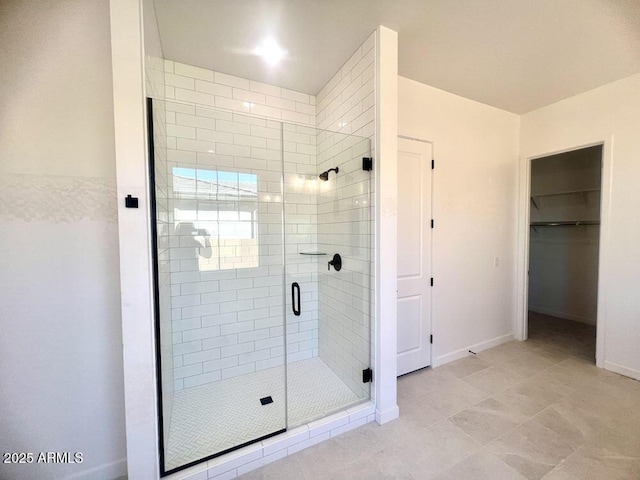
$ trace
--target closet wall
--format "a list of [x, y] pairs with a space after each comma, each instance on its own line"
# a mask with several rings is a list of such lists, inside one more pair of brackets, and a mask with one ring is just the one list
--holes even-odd
[[[530, 228], [529, 310], [594, 325], [596, 324], [599, 235], [599, 225], [581, 225], [575, 226], [544, 225]], [[600, 222], [601, 146], [596, 146], [533, 160], [531, 167], [531, 224], [577, 221]]]

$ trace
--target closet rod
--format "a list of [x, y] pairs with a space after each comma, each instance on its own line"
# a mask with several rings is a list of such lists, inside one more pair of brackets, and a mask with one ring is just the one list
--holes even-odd
[[567, 221], [545, 222], [531, 222], [530, 227], [538, 227], [559, 226], [572, 226], [595, 225], [600, 225], [600, 221], [592, 221], [589, 220], [585, 221]]

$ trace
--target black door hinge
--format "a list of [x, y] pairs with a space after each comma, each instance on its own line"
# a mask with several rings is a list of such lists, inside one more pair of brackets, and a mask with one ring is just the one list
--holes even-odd
[[435, 167], [435, 161], [436, 160], [432, 159], [431, 164], [431, 169], [433, 170]]
[[433, 230], [434, 226], [434, 221], [435, 220], [431, 219], [431, 227]]
[[128, 208], [138, 208], [139, 200], [137, 197], [132, 197], [131, 193], [125, 197], [125, 198], [125, 207]]
[[362, 371], [362, 377], [363, 383], [367, 383], [372, 382], [373, 375], [372, 372], [371, 368], [367, 368]]
[[430, 344], [433, 344], [433, 336], [431, 333], [430, 338]]
[[373, 159], [370, 157], [363, 157], [362, 160], [362, 169], [365, 171], [371, 171], [373, 168]]
[[433, 286], [434, 284], [434, 280], [432, 276], [430, 279], [430, 286]]

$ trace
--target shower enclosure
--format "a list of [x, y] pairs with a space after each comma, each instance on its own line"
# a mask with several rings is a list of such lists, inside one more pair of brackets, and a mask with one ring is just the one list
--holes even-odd
[[370, 139], [210, 108], [148, 99], [152, 225], [155, 256], [155, 300], [161, 470], [167, 474], [288, 430], [370, 398], [371, 226]]

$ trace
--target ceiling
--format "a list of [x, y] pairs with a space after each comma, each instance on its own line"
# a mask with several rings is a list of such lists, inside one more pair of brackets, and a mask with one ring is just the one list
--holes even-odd
[[[399, 75], [518, 114], [527, 112], [625, 77], [640, 72], [640, 0], [253, 0], [154, 0], [164, 58], [269, 83], [315, 95], [379, 24], [399, 32]], [[270, 67], [251, 51], [267, 36], [273, 36], [289, 53], [278, 67]]]

